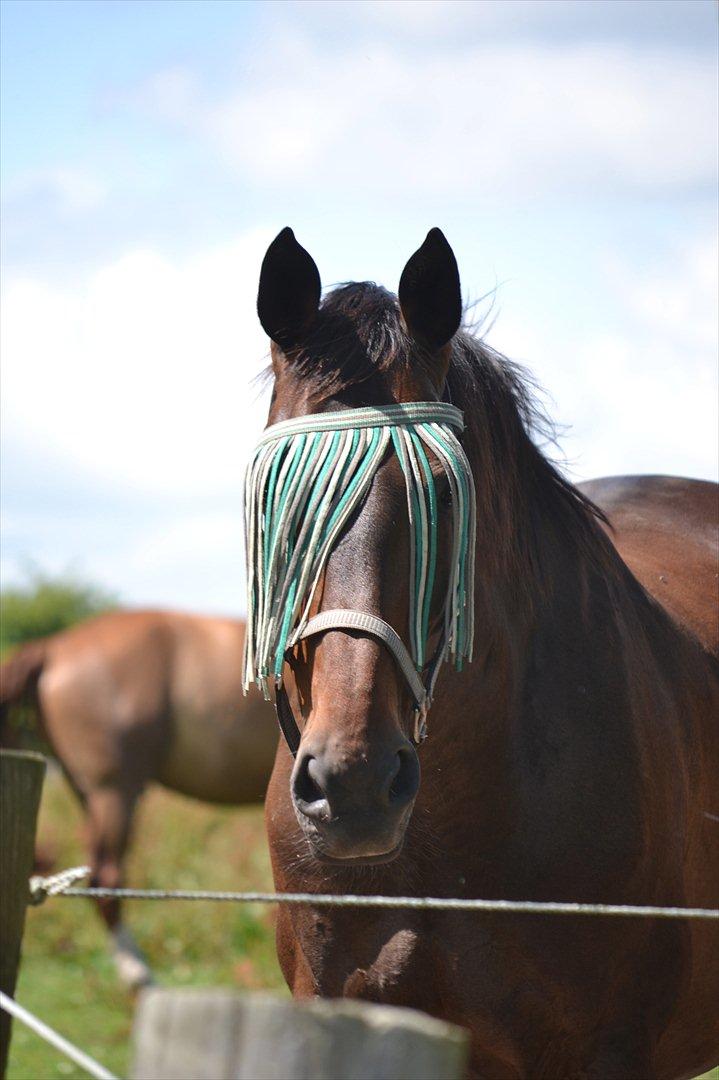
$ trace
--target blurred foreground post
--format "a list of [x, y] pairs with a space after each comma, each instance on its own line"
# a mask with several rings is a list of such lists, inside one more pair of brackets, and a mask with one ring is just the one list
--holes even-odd
[[464, 1075], [467, 1056], [467, 1034], [461, 1029], [410, 1009], [345, 1000], [298, 1002], [259, 993], [240, 994], [220, 989], [165, 990], [154, 988], [142, 993], [134, 1025], [133, 1080], [459, 1080]]
[[[33, 867], [37, 816], [45, 771], [45, 759], [38, 753], [1, 750], [0, 755], [0, 990], [13, 998], [15, 991], [26, 911], [29, 895], [29, 880]], [[4, 1010], [0, 1010], [0, 1078], [5, 1077], [11, 1032], [11, 1018]]]

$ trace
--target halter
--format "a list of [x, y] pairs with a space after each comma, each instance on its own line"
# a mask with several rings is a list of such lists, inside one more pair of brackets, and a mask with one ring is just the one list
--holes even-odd
[[[254, 681], [269, 701], [268, 681], [275, 680], [277, 717], [291, 752], [295, 754], [301, 738], [282, 680], [285, 658], [299, 641], [327, 630], [352, 630], [378, 638], [391, 652], [411, 691], [415, 712], [414, 739], [419, 744], [426, 736], [426, 719], [440, 665], [451, 656], [458, 671], [472, 656], [474, 629], [474, 558], [476, 535], [476, 508], [473, 478], [466, 454], [453, 430], [463, 431], [463, 412], [447, 402], [419, 402], [306, 415], [269, 426], [259, 440], [247, 470], [245, 484], [245, 529], [248, 591], [244, 675], [245, 693]], [[410, 530], [410, 635], [409, 650], [391, 625], [372, 613], [350, 609], [329, 610], [309, 617], [314, 596], [331, 552], [350, 517], [366, 498], [371, 483], [390, 446], [399, 459], [405, 482]], [[431, 660], [426, 659], [430, 611], [440, 536], [436, 489], [427, 450], [437, 457], [448, 480], [452, 509], [451, 570], [444, 604], [442, 636]]]

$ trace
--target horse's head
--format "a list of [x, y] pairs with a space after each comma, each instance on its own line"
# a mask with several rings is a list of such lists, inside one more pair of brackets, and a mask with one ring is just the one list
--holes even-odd
[[[469, 654], [460, 606], [466, 609], [469, 584], [457, 571], [462, 529], [466, 549], [470, 535], [471, 476], [457, 476], [455, 455], [464, 456], [452, 432], [441, 420], [456, 410], [442, 401], [450, 354], [449, 344], [461, 321], [461, 295], [456, 260], [443, 234], [435, 228], [404, 268], [397, 298], [368, 282], [338, 287], [320, 303], [320, 276], [313, 260], [286, 228], [269, 247], [261, 271], [257, 313], [271, 340], [274, 387], [268, 430], [248, 472], [247, 500], [249, 621], [256, 629], [246, 660], [247, 675], [267, 684], [275, 677], [289, 725], [299, 739], [290, 783], [295, 813], [314, 854], [323, 861], [357, 865], [391, 860], [400, 851], [419, 786], [420, 770], [416, 747], [427, 700], [418, 700], [448, 651]], [[407, 415], [419, 421], [391, 426], [397, 404], [409, 404]], [[351, 625], [357, 612], [374, 617], [367, 625]], [[464, 520], [455, 505], [464, 499]], [[390, 627], [401, 641], [393, 646]], [[337, 417], [347, 426], [332, 429]], [[325, 612], [325, 624], [312, 620]]]

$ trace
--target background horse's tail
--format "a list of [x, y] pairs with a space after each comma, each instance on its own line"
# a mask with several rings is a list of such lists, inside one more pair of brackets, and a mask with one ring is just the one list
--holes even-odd
[[47, 638], [24, 643], [5, 661], [0, 666], [0, 738], [4, 733], [10, 706], [23, 703], [34, 704], [34, 698], [38, 680], [43, 670], [47, 654]]

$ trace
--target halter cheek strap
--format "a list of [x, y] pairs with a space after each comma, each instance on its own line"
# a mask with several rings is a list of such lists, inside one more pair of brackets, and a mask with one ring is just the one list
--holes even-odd
[[[407, 682], [414, 701], [415, 719], [413, 737], [417, 746], [423, 742], [427, 733], [426, 718], [441, 657], [439, 649], [430, 666], [430, 678], [426, 687], [418, 675], [412, 658], [401, 639], [391, 625], [377, 616], [351, 609], [332, 609], [320, 613], [309, 620], [302, 631], [293, 639], [293, 645], [299, 641], [329, 630], [354, 630], [375, 637], [389, 649]], [[284, 685], [278, 679], [275, 691], [275, 704], [279, 725], [292, 755], [296, 756], [301, 737]]]

